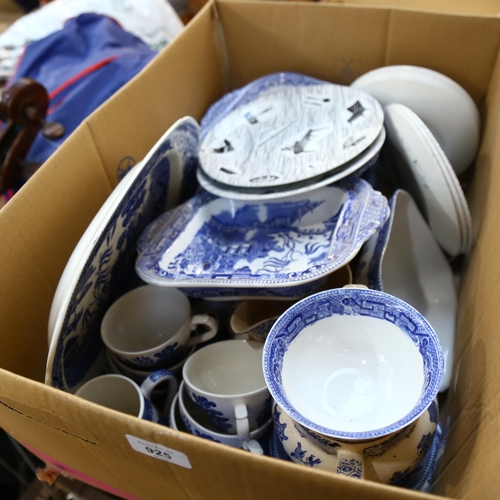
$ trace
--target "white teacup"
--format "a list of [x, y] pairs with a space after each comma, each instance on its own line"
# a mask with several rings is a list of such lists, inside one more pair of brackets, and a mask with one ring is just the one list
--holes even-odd
[[[430, 407], [439, 390], [444, 370], [443, 354], [437, 335], [422, 315], [411, 306], [393, 296], [358, 285], [317, 293], [297, 303], [279, 318], [272, 328], [265, 342], [263, 359], [266, 382], [275, 401], [296, 423], [322, 438], [354, 441], [373, 440], [393, 434], [411, 424]], [[360, 457], [350, 457], [356, 462], [359, 478], [364, 476], [363, 461]], [[344, 474], [344, 468], [338, 468], [337, 473]]]
[[152, 374], [139, 386], [132, 380], [122, 375], [108, 374], [91, 379], [78, 389], [75, 395], [84, 399], [108, 408], [160, 424], [167, 425], [166, 416], [159, 413], [155, 406], [151, 404], [151, 394], [155, 387], [164, 381], [169, 381], [169, 391], [163, 412], [169, 408], [178, 388], [177, 378], [169, 370], [158, 370]]
[[272, 422], [272, 418], [270, 418], [259, 427], [249, 433], [242, 439], [236, 435], [224, 434], [219, 432], [211, 423], [207, 416], [189, 397], [184, 389], [186, 383], [182, 382], [178, 393], [174, 399], [170, 412], [169, 423], [172, 428], [179, 430], [176, 412], [178, 411], [180, 417], [188, 432], [196, 436], [200, 437], [234, 447], [241, 448], [256, 454], [263, 454], [263, 449], [258, 441], [265, 435]]
[[207, 416], [212, 424], [220, 431], [231, 434], [236, 434], [243, 439], [248, 432], [258, 428], [269, 418], [272, 400], [266, 385], [262, 369], [262, 358], [263, 344], [257, 341], [237, 340], [227, 340], [203, 347], [193, 354], [186, 362], [183, 369], [183, 376], [186, 386], [186, 391], [189, 396], [203, 411]]
[[[141, 369], [149, 369], [174, 366], [185, 357], [189, 348], [213, 338], [217, 332], [218, 323], [215, 318], [207, 314], [192, 315], [189, 299], [179, 289], [145, 285], [128, 292], [113, 303], [106, 313], [101, 324], [101, 336], [106, 347], [125, 364]], [[209, 329], [205, 332], [193, 336], [193, 330], [202, 325]]]

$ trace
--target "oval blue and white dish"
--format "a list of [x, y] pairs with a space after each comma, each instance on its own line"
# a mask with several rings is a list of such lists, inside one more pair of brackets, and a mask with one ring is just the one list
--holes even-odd
[[139, 240], [136, 272], [144, 282], [161, 286], [177, 287], [192, 296], [233, 298], [245, 296], [270, 297], [299, 297], [310, 293], [312, 287], [319, 287], [330, 273], [351, 261], [362, 245], [389, 218], [389, 206], [386, 198], [361, 179], [350, 177], [335, 184], [302, 195], [263, 202], [248, 202], [219, 198], [203, 190], [184, 204], [160, 216], [148, 226]]
[[199, 125], [192, 117], [186, 117], [179, 120], [159, 139], [140, 164], [128, 173], [112, 194], [110, 202], [103, 205], [75, 248], [64, 272], [55, 295], [49, 323], [49, 351], [46, 364], [45, 383], [73, 394], [87, 380], [101, 373], [104, 369], [104, 348], [100, 334], [100, 323], [106, 310], [130, 285], [130, 277], [137, 279], [134, 270], [137, 240], [146, 226], [168, 208], [184, 200], [196, 185], [195, 174], [199, 141]]

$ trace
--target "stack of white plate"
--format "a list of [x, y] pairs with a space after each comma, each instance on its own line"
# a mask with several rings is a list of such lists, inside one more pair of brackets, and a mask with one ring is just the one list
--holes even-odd
[[425, 68], [413, 66], [388, 66], [366, 73], [352, 83], [351, 87], [368, 92], [384, 106], [385, 122], [391, 161], [390, 166], [397, 187], [405, 189], [412, 194], [439, 244], [450, 257], [468, 252], [473, 242], [471, 217], [466, 199], [457, 176], [463, 173], [476, 157], [480, 136], [480, 116], [474, 101], [460, 85], [441, 73]]
[[211, 193], [224, 198], [244, 200], [261, 200], [285, 197], [310, 191], [337, 181], [353, 173], [361, 173], [374, 163], [385, 140], [384, 115], [380, 102], [366, 92], [353, 88], [329, 83], [292, 73], [278, 73], [258, 79], [247, 86], [226, 96], [212, 107], [202, 121], [201, 143], [199, 155], [200, 163], [197, 176], [201, 186]]

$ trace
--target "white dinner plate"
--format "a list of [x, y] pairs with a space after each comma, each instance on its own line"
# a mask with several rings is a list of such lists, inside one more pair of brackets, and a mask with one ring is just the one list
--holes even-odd
[[354, 81], [350, 86], [365, 91], [372, 95], [384, 106], [394, 103], [404, 104], [418, 115], [432, 132], [457, 174], [461, 174], [474, 160], [478, 150], [480, 138], [480, 116], [476, 105], [468, 93], [455, 81], [440, 73], [427, 68], [405, 65], [396, 65], [378, 68], [363, 75]]
[[472, 241], [472, 229], [470, 215], [465, 197], [455, 174], [444, 153], [430, 131], [419, 117], [406, 106], [399, 104], [390, 104], [385, 109], [385, 125], [387, 133], [387, 141], [391, 155], [390, 159], [391, 167], [397, 186], [410, 192], [428, 223], [436, 239], [445, 251], [452, 257], [468, 251]]

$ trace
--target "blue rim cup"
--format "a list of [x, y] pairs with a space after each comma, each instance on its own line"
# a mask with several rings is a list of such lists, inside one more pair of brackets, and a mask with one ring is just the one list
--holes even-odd
[[[427, 320], [413, 307], [392, 295], [357, 285], [324, 291], [310, 296], [293, 305], [279, 317], [269, 333], [264, 346], [263, 369], [267, 386], [275, 402], [294, 422], [306, 430], [307, 438], [318, 441], [367, 442], [397, 433], [419, 418], [432, 404], [438, 393], [444, 372], [444, 359], [439, 339]], [[334, 464], [333, 471], [343, 475], [351, 475], [351, 467], [341, 467], [344, 463], [354, 467], [358, 478], [365, 477], [362, 455], [338, 449], [338, 464]]]

